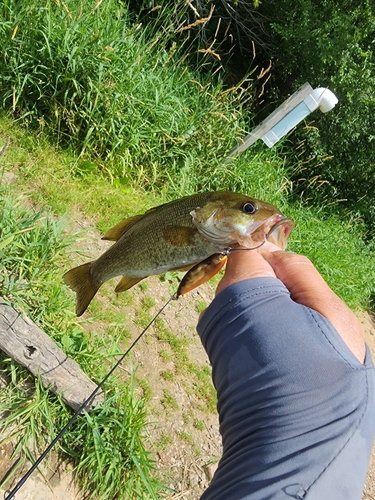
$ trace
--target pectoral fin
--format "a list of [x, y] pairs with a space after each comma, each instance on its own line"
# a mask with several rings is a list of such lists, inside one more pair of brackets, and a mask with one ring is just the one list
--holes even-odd
[[133, 278], [125, 276], [124, 275], [117, 285], [114, 292], [119, 293], [127, 290], [146, 277], [137, 278]]
[[221, 270], [227, 260], [227, 255], [221, 253], [217, 253], [200, 262], [190, 269], [181, 281], [176, 294], [178, 297], [185, 294], [209, 280], [211, 278]]
[[179, 247], [183, 247], [188, 246], [193, 244], [195, 236], [198, 230], [194, 227], [180, 226], [175, 226], [171, 225], [163, 228], [162, 233], [164, 240], [169, 244]]

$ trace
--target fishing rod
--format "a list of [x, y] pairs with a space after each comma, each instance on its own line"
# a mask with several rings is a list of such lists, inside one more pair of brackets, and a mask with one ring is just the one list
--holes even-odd
[[65, 425], [51, 442], [26, 473], [22, 477], [15, 486], [9, 493], [5, 492], [4, 500], [10, 500], [14, 498], [16, 493], [17, 493], [40, 464], [77, 418], [91, 402], [95, 397], [109, 378], [122, 362], [129, 353], [159, 316], [169, 304], [172, 300], [176, 300], [178, 298], [177, 294], [173, 294], [159, 310], [125, 352], [108, 373], [97, 386], [95, 389], [76, 411]]
[[[229, 247], [222, 251], [211, 256], [195, 266], [188, 272], [180, 283], [177, 292], [170, 297], [167, 301], [159, 310], [125, 352], [115, 364], [90, 395], [75, 412], [65, 425], [42, 453], [9, 493], [5, 492], [4, 500], [12, 500], [17, 493], [40, 464], [87, 406], [90, 404], [109, 378], [120, 365], [125, 358], [172, 300], [176, 300], [190, 290], [189, 285], [189, 277], [193, 276], [196, 280], [195, 273], [203, 274], [200, 283], [196, 282], [194, 288], [206, 281], [213, 275], [210, 271], [209, 264], [213, 261], [215, 266], [222, 267], [226, 261], [226, 259], [230, 252], [238, 250], [254, 250], [260, 248], [266, 241], [268, 234], [261, 243], [251, 248], [243, 248], [245, 247], [233, 248]], [[203, 263], [203, 269], [200, 268]]]

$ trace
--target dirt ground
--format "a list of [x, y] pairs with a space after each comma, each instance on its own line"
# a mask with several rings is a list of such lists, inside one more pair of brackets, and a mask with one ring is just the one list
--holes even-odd
[[[152, 391], [152, 398], [150, 402], [150, 421], [158, 423], [150, 427], [151, 438], [156, 445], [156, 457], [159, 476], [172, 488], [168, 499], [197, 500], [206, 487], [213, 473], [221, 452], [220, 439], [216, 414], [211, 414], [198, 409], [200, 401], [187, 388], [185, 377], [177, 377], [173, 384], [163, 379], [161, 374], [166, 368], [165, 362], [158, 356], [149, 356], [160, 348], [151, 331], [146, 340], [138, 344], [134, 352], [134, 358], [138, 365], [138, 376], [148, 380]], [[16, 500], [79, 500], [80, 496], [75, 484], [70, 467], [57, 461], [53, 454], [48, 464], [43, 467], [45, 478], [35, 472], [16, 495]], [[195, 364], [208, 365], [208, 361], [194, 330], [198, 315], [194, 305], [198, 300], [209, 302], [212, 295], [212, 287], [206, 286], [186, 297], [180, 302], [172, 303], [163, 314], [163, 318], [170, 328], [188, 337], [190, 342], [189, 353]], [[361, 318], [365, 338], [375, 358], [375, 321], [370, 315], [362, 314]], [[375, 500], [375, 446], [374, 448], [364, 491], [363, 500]], [[172, 411], [166, 411], [162, 403], [164, 389], [168, 389], [176, 399], [179, 406]], [[162, 301], [162, 289], [166, 286], [156, 279], [152, 279], [152, 284], [148, 289], [148, 293], [154, 291], [156, 297], [160, 297], [155, 306], [157, 308]], [[10, 447], [5, 446], [0, 449], [0, 474], [7, 469]], [[191, 414], [204, 423], [204, 428], [196, 429]], [[173, 437], [167, 444], [163, 443], [161, 437], [167, 435]], [[173, 369], [173, 361], [169, 361], [168, 367]], [[0, 498], [4, 497], [4, 490], [0, 490]], [[188, 441], [184, 436], [189, 435]]]
[[[221, 442], [218, 430], [218, 419], [215, 411], [209, 412], [195, 392], [195, 381], [185, 373], [179, 373], [173, 357], [165, 358], [159, 354], [168, 347], [159, 342], [152, 328], [136, 346], [133, 352], [133, 361], [137, 366], [137, 377], [146, 382], [151, 390], [151, 398], [149, 402], [150, 437], [156, 450], [155, 457], [158, 475], [170, 488], [170, 492], [167, 496], [168, 500], [197, 500], [209, 483], [221, 453]], [[171, 302], [162, 314], [162, 318], [168, 329], [188, 342], [188, 354], [191, 361], [197, 367], [209, 366], [208, 360], [195, 331], [195, 327], [198, 317], [197, 304], [209, 304], [213, 296], [213, 285], [207, 284], [176, 301]], [[16, 500], [80, 500], [81, 496], [74, 482], [74, 477], [69, 466], [58, 461], [53, 453], [43, 468], [44, 478], [38, 473], [34, 473], [16, 495]], [[136, 315], [145, 293], [153, 298], [155, 303], [149, 314], [156, 312], [164, 303], [170, 292], [170, 286], [156, 277], [148, 278], [146, 291], [141, 289], [139, 285], [135, 289], [135, 299], [125, 312], [128, 319], [127, 323], [134, 339], [140, 330], [135, 321]], [[360, 318], [363, 325], [364, 336], [375, 358], [375, 318], [363, 313]], [[363, 496], [363, 500], [375, 500], [375, 447], [374, 447]], [[0, 479], [9, 468], [9, 456], [11, 445], [0, 446]], [[165, 402], [165, 393], [166, 389], [174, 397], [174, 407], [167, 408]], [[93, 254], [103, 249], [104, 243], [99, 241], [93, 249]], [[167, 371], [175, 373], [173, 380], [168, 380], [162, 375]], [[124, 377], [128, 376], [128, 364], [121, 367]], [[107, 295], [94, 300], [110, 300]], [[4, 490], [0, 489], [0, 498], [4, 498]], [[8, 487], [14, 486], [16, 477]]]

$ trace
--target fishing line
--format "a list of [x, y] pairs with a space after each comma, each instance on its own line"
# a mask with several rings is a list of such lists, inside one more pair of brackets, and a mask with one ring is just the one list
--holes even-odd
[[27, 480], [40, 464], [77, 418], [96, 396], [105, 383], [121, 363], [142, 337], [149, 328], [169, 304], [171, 301], [176, 299], [176, 293], [168, 299], [168, 300], [160, 309], [130, 346], [120, 358], [87, 399], [86, 399], [52, 441], [34, 463], [31, 467], [18, 482], [14, 488], [10, 491], [8, 495], [5, 492], [4, 500], [9, 500], [13, 499], [15, 495], [25, 483]]
[[245, 247], [236, 247], [234, 248], [230, 247], [226, 248], [223, 252], [223, 255], [230, 255], [228, 254], [234, 251], [242, 251], [247, 250], [247, 251], [251, 250], [255, 250], [260, 248], [261, 247], [265, 244], [267, 240], [265, 238], [260, 244], [254, 247], [249, 248]]
[[[173, 300], [177, 300], [179, 296], [177, 292], [169, 298], [139, 335], [106, 375], [87, 399], [82, 404], [68, 421], [30, 468], [18, 482], [15, 487], [11, 490], [7, 496], [4, 496], [4, 500], [9, 500], [13, 499], [15, 495], [21, 488], [32, 474], [61, 438], [65, 434], [69, 428], [86, 407], [90, 404], [106, 382], [113, 373], [123, 361], [149, 328], [169, 304]], [[234, 248], [228, 247], [221, 253], [228, 256], [230, 252], [240, 250], [254, 250], [261, 247], [266, 241], [267, 237], [257, 246], [250, 248], [240, 247]]]

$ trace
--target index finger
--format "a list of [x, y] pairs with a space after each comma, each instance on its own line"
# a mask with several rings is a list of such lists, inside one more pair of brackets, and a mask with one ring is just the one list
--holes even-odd
[[[216, 291], [216, 295], [232, 284], [248, 279], [259, 277], [276, 277], [275, 273], [270, 265], [257, 250], [251, 250], [241, 249], [239, 250], [234, 250], [229, 253], [224, 276], [217, 287]], [[275, 245], [267, 244], [267, 250], [272, 250], [273, 247], [278, 248]], [[269, 245], [273, 245], [270, 248]]]

